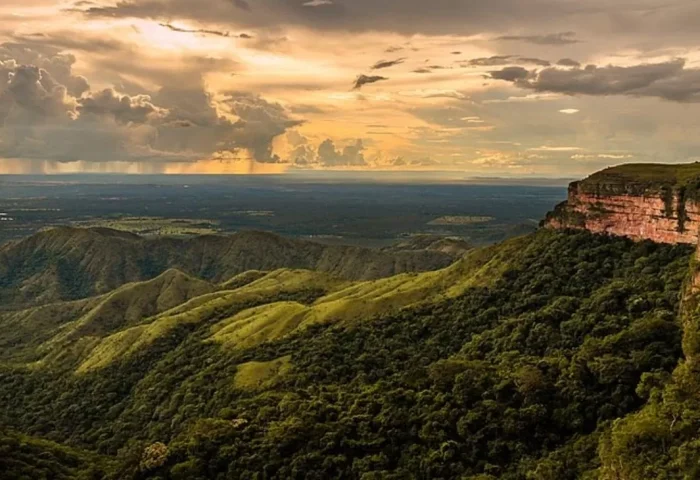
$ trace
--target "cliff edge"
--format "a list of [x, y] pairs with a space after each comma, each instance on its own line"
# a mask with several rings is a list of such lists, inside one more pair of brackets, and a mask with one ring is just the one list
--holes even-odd
[[700, 228], [700, 163], [674, 165], [654, 164], [625, 164], [600, 171], [581, 181], [572, 183], [569, 188], [568, 199], [548, 214], [544, 222], [544, 227], [559, 229], [578, 229], [641, 240], [647, 239], [661, 243], [679, 243], [698, 244]]

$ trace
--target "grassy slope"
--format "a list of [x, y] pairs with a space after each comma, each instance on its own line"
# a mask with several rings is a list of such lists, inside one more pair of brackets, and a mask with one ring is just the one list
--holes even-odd
[[100, 338], [140, 322], [144, 319], [170, 309], [191, 299], [216, 290], [214, 285], [191, 277], [176, 270], [169, 270], [153, 280], [128, 284], [109, 294], [94, 298], [72, 302], [54, 304], [23, 311], [0, 315], [0, 345], [5, 346], [0, 357], [13, 361], [35, 361], [42, 358], [46, 361], [55, 362], [66, 356], [73, 356], [75, 352], [95, 345]]
[[234, 387], [241, 389], [258, 389], [271, 388], [274, 384], [278, 380], [291, 368], [291, 356], [286, 356], [267, 362], [250, 362], [240, 365], [234, 379]]
[[385, 279], [357, 283], [331, 293], [319, 299], [310, 306], [286, 303], [273, 303], [242, 312], [230, 318], [223, 320], [212, 327], [212, 340], [242, 348], [248, 348], [263, 342], [278, 339], [304, 328], [317, 324], [352, 322], [371, 318], [377, 315], [386, 314], [421, 303], [429, 303], [457, 297], [470, 287], [486, 287], [499, 279], [500, 275], [509, 265], [508, 260], [527, 247], [532, 237], [520, 237], [503, 243], [497, 246], [474, 250], [450, 267], [439, 271], [420, 274], [405, 274]]
[[[38, 354], [44, 364], [77, 363], [77, 372], [84, 373], [105, 367], [118, 360], [125, 358], [163, 338], [179, 326], [200, 324], [232, 310], [235, 314], [220, 321], [212, 327], [211, 340], [242, 348], [281, 338], [314, 324], [334, 322], [346, 322], [391, 312], [417, 303], [455, 297], [471, 286], [484, 286], [497, 279], [508, 258], [528, 244], [527, 236], [497, 246], [472, 251], [462, 260], [443, 270], [421, 274], [404, 274], [390, 278], [352, 284], [318, 272], [284, 269], [265, 274], [256, 271], [237, 276], [221, 286], [244, 284], [232, 290], [220, 290], [205, 281], [198, 280], [176, 270], [170, 270], [151, 281], [129, 284], [101, 297], [65, 304], [66, 310], [62, 310], [60, 304], [9, 315], [14, 323], [23, 322], [25, 330], [35, 332], [35, 340], [26, 344], [19, 357], [29, 360]], [[326, 294], [311, 305], [290, 302], [274, 303], [275, 298], [302, 292], [322, 292]], [[44, 325], [45, 317], [39, 313], [46, 313], [61, 321]], [[21, 342], [20, 338], [0, 336], [0, 342]], [[247, 305], [258, 305], [251, 310], [237, 311]]]
[[[159, 315], [143, 320], [141, 325], [130, 327], [103, 338], [94, 346], [81, 363], [77, 371], [81, 373], [104, 367], [117, 360], [130, 355], [166, 336], [175, 328], [184, 324], [200, 324], [215, 316], [231, 310], [236, 310], [243, 305], [264, 303], [283, 295], [305, 292], [329, 291], [346, 284], [325, 274], [302, 270], [279, 270], [270, 273], [258, 280], [242, 287], [231, 291], [222, 291], [194, 298]], [[262, 334], [252, 331], [253, 338], [262, 338]], [[284, 331], [283, 327], [273, 326], [274, 331]]]

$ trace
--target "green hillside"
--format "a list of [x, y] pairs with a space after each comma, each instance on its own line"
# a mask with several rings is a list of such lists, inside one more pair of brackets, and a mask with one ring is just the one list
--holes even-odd
[[97, 455], [79, 451], [44, 440], [14, 433], [0, 431], [0, 477], [4, 480], [28, 480], [43, 479], [60, 480], [101, 478], [112, 465], [107, 461]]
[[408, 245], [404, 248], [375, 249], [347, 246], [330, 246], [259, 232], [244, 232], [228, 236], [203, 236], [189, 239], [167, 238], [144, 238], [128, 233], [106, 229], [56, 228], [0, 248], [0, 309], [33, 307], [58, 301], [73, 300], [104, 294], [128, 283], [149, 280], [173, 268], [192, 276], [216, 283], [231, 281], [238, 275], [254, 270], [271, 271], [283, 268], [315, 270], [348, 280], [366, 280], [387, 277], [401, 273], [436, 270], [451, 265], [468, 247], [458, 242], [439, 244], [435, 240], [424, 249]]
[[599, 195], [614, 194], [668, 194], [673, 191], [682, 192], [684, 198], [697, 198], [700, 194], [700, 162], [682, 164], [624, 164], [602, 170], [575, 184], [582, 191]]
[[[108, 294], [0, 314], [0, 425], [29, 436], [46, 450], [69, 452], [48, 466], [60, 478], [148, 479], [303, 479], [307, 478], [525, 480], [695, 478], [699, 401], [694, 362], [697, 349], [694, 294], [688, 281], [692, 248], [576, 233], [544, 230], [497, 245], [469, 251], [462, 259], [440, 270], [367, 279], [342, 277], [331, 269], [261, 268], [224, 277], [170, 270], [146, 282], [125, 284]], [[21, 477], [31, 459], [45, 458], [41, 448], [30, 448], [8, 466]], [[79, 459], [94, 454], [93, 478]], [[426, 248], [427, 241], [416, 238], [408, 248]], [[142, 242], [131, 236], [117, 241]]]

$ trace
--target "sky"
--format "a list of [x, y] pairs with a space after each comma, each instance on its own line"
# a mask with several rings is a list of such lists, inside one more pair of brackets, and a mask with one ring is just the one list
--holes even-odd
[[348, 171], [444, 171], [471, 176], [548, 177], [580, 176], [614, 164], [633, 162], [690, 162], [700, 160], [700, 6], [696, 0], [166, 0], [85, 1], [3, 0], [0, 4], [0, 173], [120, 172], [125, 173], [276, 173], [315, 170]]

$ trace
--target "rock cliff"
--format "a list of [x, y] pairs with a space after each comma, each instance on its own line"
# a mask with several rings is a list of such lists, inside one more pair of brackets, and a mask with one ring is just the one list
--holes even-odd
[[628, 237], [637, 240], [647, 239], [662, 243], [682, 243], [697, 244], [700, 236], [700, 163], [678, 165], [630, 164], [610, 168], [597, 173], [580, 182], [570, 184], [568, 199], [549, 214], [544, 222], [544, 227], [561, 229], [566, 228], [588, 230], [592, 232]]

